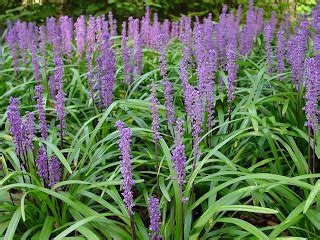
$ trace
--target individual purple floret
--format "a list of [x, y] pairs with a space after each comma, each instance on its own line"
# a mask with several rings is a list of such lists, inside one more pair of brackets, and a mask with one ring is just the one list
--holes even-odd
[[151, 87], [152, 93], [151, 91], [150, 100], [150, 106], [152, 113], [152, 123], [153, 137], [155, 142], [158, 142], [160, 138], [159, 127], [159, 112], [158, 114], [160, 104], [156, 96], [156, 85], [153, 83]]
[[151, 233], [151, 236], [152, 240], [160, 240], [161, 238], [160, 232], [161, 220], [161, 215], [159, 207], [159, 200], [155, 197], [151, 196], [153, 197], [149, 198], [149, 204], [148, 208], [150, 217], [150, 222], [149, 229]]
[[40, 84], [35, 87], [35, 90], [37, 102], [36, 107], [39, 113], [39, 120], [40, 124], [41, 134], [42, 139], [47, 139], [48, 134], [48, 130], [46, 122], [45, 112], [45, 108], [44, 107], [45, 103], [43, 97], [43, 86]]
[[269, 75], [271, 75], [273, 71], [272, 68], [272, 48], [271, 43], [273, 39], [273, 36], [271, 23], [267, 23], [264, 28], [266, 50], [267, 57], [268, 71]]
[[285, 68], [285, 63], [284, 65], [285, 57], [285, 38], [283, 26], [283, 24], [282, 22], [278, 30], [277, 37], [277, 48], [276, 52], [277, 64], [277, 73], [280, 74], [284, 72]]
[[305, 79], [304, 84], [306, 87], [306, 92], [304, 97], [306, 100], [306, 104], [304, 108], [304, 110], [306, 114], [307, 120], [306, 125], [311, 128], [316, 136], [319, 115], [318, 104], [319, 99], [320, 95], [320, 59], [319, 55], [312, 58], [307, 58], [305, 62], [305, 68], [304, 75]]
[[11, 97], [10, 100], [10, 104], [8, 108], [8, 118], [10, 126], [10, 132], [13, 137], [13, 140], [16, 146], [16, 152], [19, 157], [21, 155], [23, 146], [22, 147], [23, 137], [22, 120], [19, 109], [19, 100], [16, 98]]
[[131, 217], [133, 214], [133, 208], [134, 204], [133, 201], [132, 186], [134, 185], [134, 181], [132, 177], [131, 158], [130, 153], [131, 149], [130, 148], [132, 132], [130, 128], [126, 128], [124, 123], [122, 121], [118, 120], [115, 125], [117, 128], [119, 132], [120, 136], [118, 143], [121, 154], [120, 158], [121, 160], [120, 165], [121, 163], [121, 171], [123, 178], [123, 190], [124, 188], [122, 195], [123, 195], [125, 204]]
[[[177, 178], [180, 191], [181, 194], [182, 192], [182, 187], [184, 182], [185, 169], [186, 165], [185, 146], [182, 142], [183, 132], [184, 134], [183, 122], [179, 117], [176, 122], [175, 130], [175, 134], [174, 147], [172, 151], [172, 156], [173, 164], [175, 168], [177, 174]], [[181, 201], [183, 201], [183, 196], [181, 196]]]
[[75, 37], [77, 52], [78, 56], [78, 60], [79, 62], [82, 58], [82, 55], [85, 47], [86, 33], [86, 28], [85, 19], [83, 15], [82, 15], [78, 17], [76, 22], [75, 25]]
[[45, 183], [48, 181], [49, 181], [49, 161], [46, 150], [45, 149], [42, 145], [38, 150], [38, 157], [36, 161], [36, 165], [38, 170], [37, 173], [43, 179]]
[[61, 164], [57, 157], [56, 156], [52, 156], [50, 160], [49, 171], [49, 182], [48, 186], [51, 187], [55, 185], [57, 183], [61, 181]]

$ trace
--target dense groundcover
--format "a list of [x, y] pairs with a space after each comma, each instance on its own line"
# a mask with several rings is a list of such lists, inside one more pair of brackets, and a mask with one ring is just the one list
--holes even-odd
[[320, 156], [318, 125], [320, 89], [320, 5], [315, 6], [311, 16], [300, 16], [293, 22], [288, 15], [282, 19], [264, 19], [263, 10], [255, 8], [250, 0], [248, 13], [241, 13], [241, 7], [234, 13], [224, 6], [218, 22], [213, 21], [210, 15], [203, 19], [184, 17], [178, 22], [159, 22], [157, 16], [148, 10], [142, 19], [129, 18], [119, 30], [111, 13], [107, 16], [81, 16], [76, 20], [64, 15], [58, 19], [50, 18], [41, 26], [20, 21], [8, 23], [1, 49], [0, 90], [0, 161], [0, 235], [6, 239], [236, 239], [320, 239], [320, 188], [318, 160]]

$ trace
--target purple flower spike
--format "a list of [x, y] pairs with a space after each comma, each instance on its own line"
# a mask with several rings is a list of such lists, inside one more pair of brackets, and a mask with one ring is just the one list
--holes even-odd
[[159, 208], [159, 200], [155, 197], [151, 197], [149, 200], [149, 204], [148, 208], [150, 217], [150, 224], [149, 229], [151, 232], [151, 236], [152, 240], [160, 240], [161, 238], [160, 232], [161, 218], [161, 214]]
[[50, 160], [49, 173], [49, 187], [51, 187], [55, 185], [57, 183], [61, 181], [61, 164], [57, 157], [56, 156], [52, 156]]
[[160, 104], [156, 96], [156, 85], [154, 84], [153, 83], [151, 88], [152, 90], [150, 98], [150, 106], [152, 113], [152, 123], [153, 137], [155, 142], [158, 142], [159, 138], [160, 140], [159, 125], [159, 116], [158, 112]]
[[264, 28], [265, 39], [266, 43], [266, 49], [267, 57], [268, 71], [269, 75], [271, 75], [273, 71], [272, 70], [272, 50], [271, 43], [273, 39], [273, 32], [271, 23], [267, 23]]
[[314, 132], [315, 136], [317, 131], [317, 130], [319, 110], [317, 108], [320, 95], [320, 59], [319, 55], [312, 58], [307, 58], [305, 62], [305, 74], [304, 72], [305, 79], [304, 84], [306, 87], [306, 92], [304, 97], [306, 100], [306, 104], [304, 108], [304, 110], [306, 114], [307, 120], [306, 124], [309, 128], [310, 126]]
[[34, 70], [34, 76], [36, 81], [40, 83], [41, 77], [39, 70], [39, 63], [37, 51], [37, 45], [38, 39], [34, 37], [33, 36], [31, 47], [32, 58], [32, 62]]
[[39, 32], [39, 42], [40, 40], [39, 46], [42, 58], [41, 59], [43, 67], [46, 69], [46, 36], [45, 27], [43, 24], [41, 27], [40, 25]]
[[45, 149], [42, 145], [38, 150], [38, 158], [36, 161], [36, 165], [38, 170], [37, 173], [45, 182], [49, 181], [49, 161], [46, 150]]
[[134, 181], [132, 177], [131, 158], [130, 153], [131, 149], [130, 148], [132, 132], [130, 128], [126, 128], [124, 123], [121, 120], [117, 121], [115, 125], [118, 129], [120, 133], [120, 138], [118, 142], [119, 147], [121, 154], [120, 158], [121, 160], [121, 171], [123, 178], [123, 189], [124, 189], [122, 194], [124, 198], [124, 201], [129, 213], [129, 215], [133, 215], [133, 205], [134, 207], [132, 190], [131, 189], [134, 184]]
[[40, 123], [41, 135], [42, 139], [47, 139], [48, 134], [48, 130], [46, 122], [45, 111], [44, 105], [45, 103], [43, 97], [43, 89], [42, 85], [38, 84], [35, 88], [36, 97], [37, 101], [36, 107], [39, 113], [39, 119]]
[[73, 23], [72, 18], [70, 18], [67, 16], [61, 16], [59, 20], [60, 24], [60, 28], [62, 44], [62, 48], [65, 53], [70, 57], [72, 57], [72, 48], [73, 30]]
[[[181, 119], [177, 119], [175, 129], [175, 134], [174, 147], [172, 151], [172, 156], [173, 164], [175, 168], [177, 174], [177, 178], [180, 191], [182, 194], [182, 188], [184, 181], [185, 170], [186, 162], [185, 150], [185, 146], [182, 142], [183, 133], [184, 131], [183, 126], [183, 122]], [[183, 201], [183, 196], [181, 196], [181, 201]]]
[[82, 58], [82, 55], [85, 47], [86, 31], [85, 19], [83, 15], [82, 15], [78, 17], [76, 22], [75, 25], [75, 37], [77, 52], [78, 56], [78, 60], [79, 62]]
[[19, 100], [16, 98], [11, 97], [10, 100], [10, 104], [8, 108], [8, 118], [10, 126], [10, 132], [13, 137], [13, 140], [16, 146], [16, 152], [18, 156], [20, 156], [22, 149], [22, 138], [23, 140], [22, 133], [22, 120], [19, 109]]
[[11, 56], [13, 60], [13, 64], [16, 72], [17, 72], [19, 68], [18, 51], [18, 38], [17, 33], [15, 28], [11, 26], [11, 22], [9, 20], [8, 22], [8, 32], [6, 36], [6, 42], [9, 46]]
[[285, 68], [284, 62], [285, 60], [285, 38], [283, 26], [283, 23], [282, 23], [279, 28], [277, 35], [277, 49], [276, 53], [277, 59], [277, 73], [280, 74], [284, 72]]
[[26, 118], [23, 122], [22, 126], [23, 134], [23, 143], [22, 141], [24, 153], [26, 154], [28, 150], [34, 150], [33, 139], [35, 131], [34, 113], [32, 112], [27, 112], [26, 114]]

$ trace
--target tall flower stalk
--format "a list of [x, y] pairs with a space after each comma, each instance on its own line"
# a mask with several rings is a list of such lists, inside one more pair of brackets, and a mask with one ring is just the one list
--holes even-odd
[[174, 147], [172, 151], [172, 156], [173, 164], [177, 174], [177, 178], [180, 194], [180, 203], [182, 218], [182, 239], [184, 239], [184, 202], [185, 200], [183, 194], [183, 189], [185, 170], [186, 165], [185, 146], [182, 141], [183, 133], [184, 133], [183, 122], [181, 119], [177, 119], [175, 129], [175, 134]]
[[306, 115], [307, 120], [306, 124], [308, 128], [308, 133], [309, 145], [308, 150], [309, 166], [311, 170], [311, 131], [313, 132], [314, 140], [313, 152], [312, 163], [312, 168], [315, 173], [315, 164], [316, 166], [315, 160], [316, 138], [319, 112], [318, 107], [318, 103], [320, 95], [320, 61], [319, 55], [312, 58], [307, 58], [305, 62], [305, 73], [304, 71], [305, 79], [304, 84], [306, 88], [306, 92], [304, 97], [306, 100], [306, 104], [304, 108]]
[[153, 83], [151, 87], [152, 91], [150, 97], [150, 106], [152, 113], [152, 123], [153, 137], [155, 145], [155, 156], [156, 162], [157, 182], [157, 191], [158, 197], [160, 196], [159, 177], [159, 170], [158, 151], [158, 143], [160, 138], [159, 127], [159, 115], [158, 111], [159, 111], [160, 104], [156, 96], [156, 85]]
[[120, 159], [121, 168], [121, 172], [123, 177], [123, 189], [124, 189], [122, 193], [126, 207], [128, 211], [131, 225], [131, 233], [132, 239], [136, 239], [135, 227], [133, 217], [134, 212], [133, 211], [133, 205], [134, 207], [133, 199], [132, 186], [134, 185], [134, 181], [132, 177], [131, 157], [130, 153], [131, 149], [130, 148], [132, 132], [131, 128], [126, 128], [124, 123], [122, 121], [118, 120], [115, 125], [119, 131], [120, 137], [118, 143], [121, 154]]
[[158, 198], [154, 197], [151, 197], [148, 202], [149, 202], [148, 211], [149, 209], [150, 220], [150, 224], [149, 229], [151, 232], [151, 236], [152, 240], [160, 240], [161, 238], [160, 232], [161, 218], [161, 214], [159, 208], [159, 202]]

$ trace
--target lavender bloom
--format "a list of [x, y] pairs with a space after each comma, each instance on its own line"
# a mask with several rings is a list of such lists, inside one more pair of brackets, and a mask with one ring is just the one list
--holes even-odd
[[[11, 57], [12, 55], [13, 63], [14, 67], [16, 72], [17, 72], [19, 67], [19, 63], [17, 51], [18, 38], [17, 33], [15, 28], [11, 26], [11, 22], [9, 20], [8, 22], [8, 32], [6, 36], [6, 42], [9, 46]], [[10, 26], [12, 27], [9, 27]]]
[[110, 29], [110, 34], [112, 37], [117, 35], [117, 23], [116, 19], [113, 18], [113, 15], [111, 11], [108, 14], [109, 23]]
[[23, 133], [22, 144], [25, 155], [26, 154], [28, 150], [33, 150], [34, 148], [33, 143], [33, 139], [35, 131], [34, 116], [35, 115], [31, 112], [27, 112], [26, 115], [26, 119], [23, 121], [22, 126]]
[[43, 24], [41, 27], [40, 25], [39, 32], [39, 39], [40, 41], [39, 46], [42, 57], [42, 64], [45, 70], [46, 68], [46, 38], [45, 27]]
[[173, 88], [171, 82], [167, 80], [163, 80], [162, 83], [162, 84], [164, 88], [164, 92], [165, 104], [167, 120], [169, 125], [173, 125], [173, 124], [175, 120], [175, 112], [172, 92], [173, 94]]
[[264, 16], [264, 10], [261, 8], [260, 7], [257, 11], [257, 24], [256, 31], [257, 35], [259, 33], [263, 30]]
[[36, 107], [39, 113], [39, 119], [40, 123], [41, 135], [42, 139], [47, 139], [48, 133], [48, 131], [46, 121], [44, 104], [45, 104], [43, 97], [43, 89], [42, 85], [38, 84], [35, 88], [36, 97], [37, 101]]
[[291, 25], [290, 18], [289, 14], [286, 14], [285, 17], [285, 31], [286, 41], [290, 38], [291, 30]]
[[304, 97], [306, 100], [306, 104], [304, 108], [304, 110], [306, 114], [307, 120], [306, 124], [309, 128], [310, 126], [314, 132], [314, 135], [316, 135], [318, 122], [319, 117], [318, 116], [320, 111], [317, 109], [318, 105], [318, 100], [320, 96], [320, 60], [319, 55], [312, 58], [307, 58], [305, 62], [305, 73], [304, 71], [305, 80], [304, 84], [306, 87], [306, 92]]
[[307, 47], [308, 34], [308, 23], [304, 20], [300, 25], [297, 31], [298, 31], [297, 34], [293, 35], [289, 40], [287, 44], [287, 59], [292, 69], [291, 77], [296, 89], [300, 89], [299, 88], [301, 81], [304, 65], [305, 55]]
[[18, 20], [15, 25], [16, 30], [18, 38], [19, 47], [21, 56], [22, 57], [22, 61], [26, 66], [27, 62], [26, 56], [27, 44], [27, 26], [26, 22], [22, 22], [19, 20]]
[[66, 122], [65, 119], [66, 113], [64, 107], [64, 99], [65, 95], [66, 95], [62, 89], [59, 89], [57, 94], [56, 97], [57, 105], [56, 103], [57, 119], [59, 120], [59, 124], [58, 127], [60, 130], [60, 136], [64, 136], [64, 130], [66, 126]]
[[271, 42], [273, 41], [273, 37], [275, 32], [277, 22], [276, 18], [276, 14], [273, 10], [271, 13], [270, 25], [271, 27], [271, 32], [272, 38]]
[[172, 94], [173, 90], [172, 84], [167, 80], [166, 71], [167, 66], [166, 55], [166, 50], [165, 46], [163, 46], [160, 51], [160, 75], [161, 75], [163, 79], [162, 84], [164, 88], [164, 92], [165, 104], [167, 119], [169, 125], [173, 125], [173, 124], [175, 120], [175, 113], [174, 109], [173, 98]]
[[234, 82], [236, 78], [237, 70], [237, 66], [235, 62], [236, 60], [237, 45], [236, 32], [236, 26], [234, 22], [230, 20], [230, 32], [228, 37], [227, 54], [227, 62], [228, 80], [227, 89], [228, 101], [230, 105], [229, 111], [230, 109], [231, 111], [231, 105], [235, 97], [234, 96]]
[[136, 72], [139, 76], [142, 72], [142, 62], [143, 56], [141, 44], [141, 39], [139, 31], [139, 21], [140, 20], [136, 19], [134, 21], [134, 52], [136, 63]]
[[101, 34], [99, 38], [101, 38], [99, 44], [100, 51], [100, 55], [97, 60], [98, 76], [98, 83], [99, 101], [99, 105], [100, 109], [103, 106], [108, 107], [112, 102], [112, 95], [114, 86], [116, 79], [115, 80], [116, 68], [116, 62], [115, 55], [111, 47], [109, 36], [106, 33], [105, 35]]
[[240, 27], [242, 12], [242, 6], [240, 3], [237, 10], [236, 21], [237, 29], [241, 28]]
[[49, 171], [48, 167], [49, 161], [46, 150], [45, 149], [42, 145], [38, 150], [38, 157], [36, 161], [36, 165], [38, 170], [37, 173], [40, 177], [44, 179], [44, 180], [46, 183], [49, 179]]
[[158, 113], [160, 104], [156, 96], [156, 85], [154, 84], [153, 83], [151, 87], [152, 91], [150, 97], [150, 108], [152, 112], [152, 123], [153, 137], [155, 142], [157, 143], [160, 138], [159, 127], [159, 115]]
[[191, 117], [192, 135], [194, 139], [194, 144], [193, 146], [194, 150], [194, 154], [193, 169], [195, 169], [195, 167], [198, 157], [199, 150], [200, 134], [203, 132], [202, 127], [203, 129], [204, 117], [204, 108], [203, 104], [202, 97], [198, 91], [192, 88], [190, 95], [192, 98], [192, 106], [190, 110], [191, 112]]
[[265, 27], [264, 28], [265, 37], [266, 45], [267, 60], [268, 68], [268, 72], [270, 76], [272, 73], [272, 50], [271, 43], [273, 39], [273, 36], [271, 23], [267, 23]]
[[48, 42], [52, 45], [54, 45], [54, 43], [56, 36], [58, 32], [58, 28], [57, 26], [56, 19], [54, 17], [50, 17], [46, 19], [46, 23], [47, 33]]
[[16, 146], [16, 152], [18, 156], [20, 156], [22, 149], [22, 143], [23, 139], [22, 134], [23, 131], [22, 126], [22, 119], [19, 110], [19, 100], [16, 98], [11, 97], [10, 100], [10, 104], [8, 108], [8, 118], [10, 126], [10, 132], [13, 137], [13, 140]]
[[320, 54], [320, 3], [318, 0], [318, 4], [315, 7], [312, 12], [312, 20], [311, 25], [313, 29], [317, 31], [317, 33], [313, 32], [312, 34], [313, 46], [314, 53], [318, 55]]
[[279, 74], [284, 72], [285, 68], [284, 62], [285, 60], [285, 39], [283, 27], [283, 22], [278, 29], [277, 38], [277, 50], [276, 54], [277, 60], [277, 71]]
[[37, 38], [33, 38], [31, 46], [32, 59], [32, 63], [34, 68], [34, 73], [35, 79], [38, 83], [39, 81], [40, 83], [41, 77], [39, 70], [39, 62], [37, 52]]
[[[174, 147], [172, 151], [172, 156], [173, 164], [175, 168], [177, 174], [177, 178], [180, 191], [181, 194], [182, 192], [182, 188], [184, 181], [185, 170], [186, 162], [185, 150], [185, 146], [182, 142], [183, 133], [184, 131], [183, 126], [183, 122], [181, 119], [177, 119], [175, 129], [175, 134]], [[183, 201], [183, 196], [181, 196], [181, 201]]]
[[95, 42], [95, 18], [91, 16], [90, 16], [87, 30], [86, 39], [87, 46], [86, 51], [86, 63], [88, 71], [88, 78], [90, 95], [93, 100], [94, 97], [94, 82], [93, 78], [94, 76], [93, 72], [92, 55], [94, 50]]
[[60, 28], [62, 44], [62, 48], [65, 53], [70, 57], [72, 57], [72, 48], [73, 30], [73, 25], [72, 18], [70, 18], [67, 16], [61, 16], [59, 20], [60, 24]]
[[133, 79], [132, 77], [133, 71], [130, 61], [130, 55], [129, 50], [127, 46], [126, 26], [126, 22], [123, 22], [122, 27], [122, 40], [121, 45], [122, 53], [122, 57], [124, 68], [123, 66], [124, 76], [124, 83], [128, 83], [127, 84], [131, 83]]
[[132, 177], [131, 159], [130, 152], [131, 151], [130, 147], [132, 132], [130, 128], [126, 128], [124, 123], [122, 121], [118, 120], [115, 125], [118, 129], [120, 133], [120, 138], [118, 142], [119, 148], [121, 152], [121, 157], [120, 155], [121, 163], [121, 171], [123, 178], [123, 190], [124, 188], [122, 195], [123, 195], [125, 204], [128, 210], [130, 216], [133, 215], [133, 209], [132, 209], [134, 205], [133, 200], [133, 196], [132, 191], [131, 189], [134, 184], [134, 181]]
[[82, 56], [85, 46], [86, 32], [86, 28], [85, 19], [83, 15], [82, 15], [78, 17], [76, 22], [75, 25], [75, 37], [77, 52], [78, 56], [78, 60], [79, 62], [82, 58]]
[[61, 164], [57, 157], [56, 156], [52, 156], [50, 160], [49, 173], [49, 187], [51, 187], [53, 186], [61, 180]]
[[151, 232], [151, 234], [152, 240], [160, 240], [161, 238], [160, 232], [161, 218], [161, 214], [159, 208], [159, 201], [156, 197], [153, 197], [149, 198], [149, 204], [148, 208], [150, 217], [150, 224], [149, 229]]
[[52, 76], [49, 76], [49, 82], [50, 94], [51, 98], [55, 100], [56, 98], [57, 90], [56, 86], [55, 79], [54, 75], [50, 75]]

